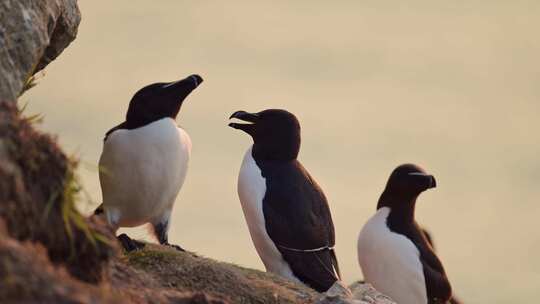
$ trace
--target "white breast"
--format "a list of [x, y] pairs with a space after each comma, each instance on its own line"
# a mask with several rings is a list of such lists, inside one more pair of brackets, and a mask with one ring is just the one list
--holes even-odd
[[100, 181], [102, 189], [104, 207], [107, 213], [114, 215], [114, 221], [120, 226], [131, 227], [141, 225], [155, 219], [172, 208], [177, 195], [185, 180], [191, 148], [191, 141], [187, 133], [176, 125], [175, 121], [170, 118], [164, 118], [139, 128], [130, 130], [118, 130], [109, 135], [105, 142], [100, 160]]
[[263, 210], [263, 200], [266, 189], [266, 184], [265, 180], [262, 176], [260, 170], [252, 156], [252, 147], [246, 153], [241, 167], [238, 182], [238, 192], [243, 211], [253, 243], [267, 271], [272, 272], [293, 280], [298, 281], [287, 264], [266, 231]]
[[364, 276], [365, 281], [371, 284], [379, 291], [389, 296], [398, 303], [403, 304], [416, 304], [427, 303], [427, 296], [423, 271], [419, 256], [419, 251], [409, 239], [402, 235], [390, 231], [386, 224], [387, 218], [390, 210], [387, 206], [379, 209], [373, 217], [365, 224], [358, 237], [358, 260]]

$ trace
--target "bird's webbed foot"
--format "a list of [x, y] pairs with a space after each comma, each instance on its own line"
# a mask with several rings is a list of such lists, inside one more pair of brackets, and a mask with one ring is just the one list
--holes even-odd
[[185, 252], [187, 251], [178, 245], [172, 244], [171, 244], [167, 242], [168, 243], [163, 243], [162, 245], [168, 246], [175, 249], [175, 250], [183, 252]]
[[119, 241], [126, 252], [130, 252], [132, 251], [139, 250], [145, 247], [145, 243], [135, 240], [131, 239], [127, 234], [123, 233], [117, 237], [118, 241]]

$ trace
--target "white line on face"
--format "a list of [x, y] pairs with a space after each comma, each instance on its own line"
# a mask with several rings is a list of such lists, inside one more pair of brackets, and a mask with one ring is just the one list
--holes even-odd
[[192, 78], [194, 80], [195, 86], [198, 86], [198, 82], [197, 77], [196, 78], [193, 74], [192, 76], [189, 77]]
[[167, 84], [163, 85], [162, 88], [166, 88], [178, 83], [179, 82], [182, 80], [180, 80]]
[[412, 173], [408, 173], [408, 175], [412, 175], [423, 176], [427, 176], [429, 175], [421, 172], [410, 172]]

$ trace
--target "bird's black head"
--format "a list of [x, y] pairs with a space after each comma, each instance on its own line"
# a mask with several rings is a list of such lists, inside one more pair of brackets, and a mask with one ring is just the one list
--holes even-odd
[[253, 152], [254, 158], [265, 160], [292, 160], [297, 158], [300, 147], [300, 125], [296, 117], [291, 113], [285, 110], [272, 109], [256, 113], [250, 113], [243, 111], [237, 111], [230, 116], [230, 119], [235, 118], [249, 123], [229, 123], [230, 127], [241, 130], [249, 134], [254, 139]]
[[167, 83], [156, 83], [146, 86], [138, 91], [131, 99], [126, 117], [128, 128], [134, 128], [139, 127], [160, 119], [168, 117], [175, 119], [185, 98], [199, 85], [204, 81], [199, 75], [191, 75], [184, 79], [178, 81]]
[[394, 169], [390, 176], [385, 189], [379, 200], [378, 208], [385, 207], [395, 208], [411, 206], [414, 207], [414, 204], [419, 194], [428, 189], [436, 187], [436, 181], [433, 175], [427, 174], [423, 168], [413, 164], [403, 164]]

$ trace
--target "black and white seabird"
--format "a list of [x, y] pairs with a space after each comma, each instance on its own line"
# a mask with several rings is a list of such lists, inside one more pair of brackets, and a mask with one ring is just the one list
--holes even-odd
[[442, 264], [430, 245], [423, 232], [415, 220], [414, 215], [416, 201], [419, 194], [428, 189], [436, 187], [436, 181], [434, 177], [428, 174], [420, 167], [412, 164], [404, 164], [396, 168], [392, 173], [378, 202], [376, 214], [363, 226], [358, 238], [358, 260], [364, 276], [365, 281], [373, 285], [379, 291], [386, 294], [399, 304], [446, 303], [451, 297], [451, 287]]
[[[159, 243], [168, 245], [168, 231], [173, 205], [186, 177], [191, 150], [191, 141], [189, 136], [175, 121], [184, 100], [203, 80], [199, 75], [192, 75], [184, 79], [168, 83], [154, 83], [139, 90], [130, 101], [125, 121], [108, 131], [105, 136], [103, 150], [99, 161], [100, 171], [99, 175], [103, 198], [103, 202], [94, 213], [103, 215], [115, 231], [120, 227], [133, 227], [150, 223]], [[134, 243], [124, 234], [118, 237], [126, 249], [134, 249]], [[171, 245], [180, 250], [179, 246]]]
[[334, 228], [327, 200], [322, 190], [297, 159], [300, 147], [300, 126], [296, 116], [284, 110], [271, 109], [257, 113], [237, 112], [229, 116], [249, 123], [229, 123], [230, 127], [241, 130], [252, 136], [254, 143], [246, 153], [239, 173], [238, 190], [240, 200], [253, 243], [267, 271], [278, 274], [295, 281], [300, 281], [320, 292], [328, 290], [340, 277], [339, 268], [334, 249], [335, 241]]

